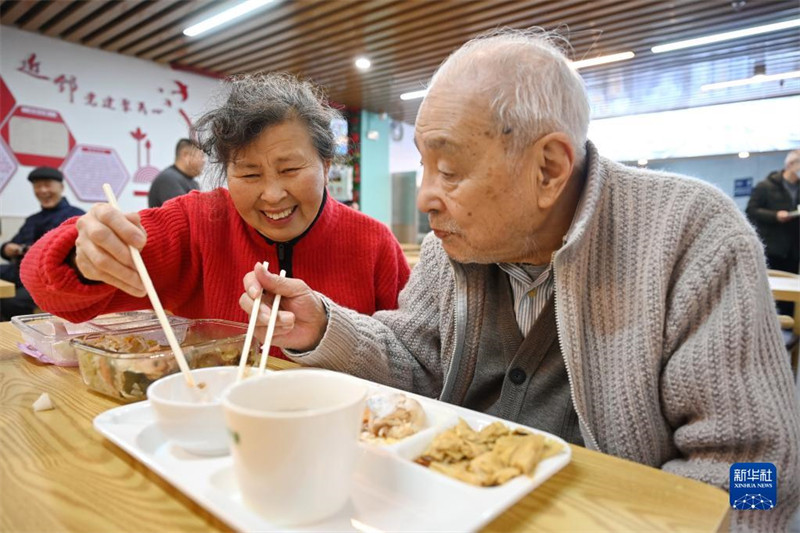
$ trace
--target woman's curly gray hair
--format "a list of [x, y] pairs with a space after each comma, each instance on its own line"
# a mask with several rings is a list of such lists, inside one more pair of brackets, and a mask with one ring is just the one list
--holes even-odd
[[266, 129], [292, 119], [298, 120], [306, 126], [314, 147], [322, 161], [332, 162], [335, 156], [336, 140], [331, 127], [331, 121], [342, 117], [340, 113], [329, 105], [323, 91], [309, 81], [303, 81], [288, 73], [260, 73], [235, 76], [227, 80], [221, 95], [221, 104], [198, 119], [193, 129], [200, 147], [208, 156], [213, 168], [211, 172], [212, 178], [218, 185], [225, 182], [227, 165], [236, 158], [238, 153], [252, 143]]

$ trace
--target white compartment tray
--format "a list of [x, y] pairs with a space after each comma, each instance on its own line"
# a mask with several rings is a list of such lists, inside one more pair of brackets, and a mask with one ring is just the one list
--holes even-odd
[[[539, 463], [533, 478], [520, 476], [499, 487], [482, 488], [469, 485], [429, 470], [404, 458], [403, 447], [386, 447], [363, 444], [360, 449], [350, 501], [342, 511], [329, 519], [293, 530], [294, 531], [474, 531], [481, 528], [566, 465], [571, 460], [571, 450], [560, 438], [547, 434], [564, 445], [560, 453]], [[106, 437], [231, 527], [241, 531], [287, 531], [269, 522], [244, 505], [234, 478], [231, 456], [211, 458], [195, 456], [169, 443], [156, 426], [154, 413], [148, 401], [110, 409], [94, 419], [94, 427]], [[467, 421], [474, 428], [479, 429], [498, 419], [487, 415], [409, 394], [419, 400], [427, 410], [446, 408]], [[303, 505], [303, 494], [297, 494], [297, 505]], [[525, 427], [504, 421], [509, 427]], [[393, 390], [372, 384], [374, 388]]]

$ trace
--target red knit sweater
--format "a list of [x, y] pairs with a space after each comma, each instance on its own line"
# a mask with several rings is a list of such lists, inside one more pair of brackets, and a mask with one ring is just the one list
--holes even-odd
[[[269, 261], [269, 271], [280, 272], [276, 248], [242, 219], [234, 207], [228, 191], [221, 188], [207, 193], [193, 192], [170, 201], [160, 208], [140, 211], [141, 221], [147, 233], [147, 241], [142, 256], [164, 307], [177, 315], [192, 318], [216, 318], [245, 322], [249, 319], [237, 302], [243, 290], [242, 277], [252, 270], [256, 262]], [[399, 244], [385, 225], [328, 197], [324, 209], [311, 228], [293, 247], [293, 277], [304, 280], [311, 288], [324, 294], [339, 304], [366, 314], [397, 307], [397, 296], [409, 277], [409, 269]], [[44, 236], [28, 251], [21, 265], [21, 279], [40, 308], [74, 322], [82, 322], [103, 313], [150, 308], [148, 298], [135, 298], [109, 285], [82, 283], [73, 269], [64, 262], [76, 242], [77, 232], [74, 217]]]

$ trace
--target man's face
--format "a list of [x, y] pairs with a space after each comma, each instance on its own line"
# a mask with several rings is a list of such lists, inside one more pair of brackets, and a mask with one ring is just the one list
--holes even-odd
[[43, 179], [33, 181], [33, 189], [35, 194], [43, 209], [49, 209], [58, 205], [63, 195], [63, 183], [57, 180]]
[[786, 168], [787, 180], [793, 183], [797, 183], [800, 178], [800, 156], [788, 164]]
[[198, 176], [202, 173], [205, 163], [205, 155], [202, 150], [195, 148], [189, 148], [184, 152], [185, 156], [184, 160], [188, 175], [193, 178]]
[[533, 234], [539, 219], [535, 198], [535, 179], [530, 162], [525, 160], [526, 150], [520, 158], [511, 159], [512, 151], [507, 153], [505, 137], [491, 120], [488, 98], [470, 91], [469, 83], [456, 86], [443, 81], [434, 86], [421, 106], [416, 123], [415, 142], [420, 152], [424, 168], [422, 185], [417, 198], [417, 209], [428, 214], [431, 227], [450, 257], [466, 263], [523, 262], [536, 252]]

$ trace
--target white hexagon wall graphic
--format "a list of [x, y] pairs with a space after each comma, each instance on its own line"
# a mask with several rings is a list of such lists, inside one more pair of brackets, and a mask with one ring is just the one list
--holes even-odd
[[0, 193], [2, 191], [10, 179], [15, 173], [18, 167], [17, 162], [12, 152], [3, 139], [0, 137]]
[[102, 188], [103, 183], [109, 183], [116, 196], [120, 195], [130, 177], [128, 172], [115, 150], [109, 147], [78, 144], [70, 153], [61, 168], [64, 175], [79, 200], [90, 202], [105, 202], [106, 198]]

